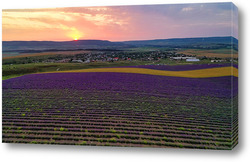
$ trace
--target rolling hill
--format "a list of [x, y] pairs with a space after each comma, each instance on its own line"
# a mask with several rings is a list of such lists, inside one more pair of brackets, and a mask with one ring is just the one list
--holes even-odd
[[233, 37], [201, 37], [197, 38], [183, 38], [165, 39], [145, 40], [131, 41], [113, 42], [105, 40], [89, 40], [67, 41], [60, 42], [52, 41], [2, 41], [2, 48], [3, 52], [27, 52], [32, 51], [36, 52], [47, 51], [71, 50], [88, 49], [122, 49], [138, 47], [159, 47], [182, 48], [195, 48], [206, 49], [227, 48], [231, 48], [238, 49], [238, 40]]

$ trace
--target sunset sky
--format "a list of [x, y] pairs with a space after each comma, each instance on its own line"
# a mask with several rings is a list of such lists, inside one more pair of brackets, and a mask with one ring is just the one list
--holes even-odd
[[54, 8], [48, 9], [14, 9], [3, 10], [2, 15], [2, 31], [3, 41], [22, 40], [26, 41], [30, 40], [47, 41], [67, 41], [77, 39], [94, 39], [115, 41], [134, 40], [162, 39], [173, 38], [199, 37], [222, 36], [232, 36], [238, 39], [238, 25], [237, 27], [238, 16], [237, 12], [231, 12], [238, 10], [230, 3], [205, 3], [203, 4], [154, 5], [129, 6], [95, 7]]

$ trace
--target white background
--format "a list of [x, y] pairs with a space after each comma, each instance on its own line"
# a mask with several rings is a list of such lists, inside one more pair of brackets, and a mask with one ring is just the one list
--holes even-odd
[[[66, 161], [110, 161], [116, 161], [127, 162], [134, 161], [138, 162], [143, 161], [143, 162], [150, 161], [165, 161], [204, 162], [229, 162], [233, 161], [236, 162], [243, 161], [245, 162], [250, 161], [250, 132], [249, 134], [250, 126], [250, 112], [249, 97], [247, 91], [249, 92], [249, 85], [250, 81], [249, 74], [250, 59], [249, 44], [249, 28], [250, 30], [249, 22], [250, 12], [248, 0], [231, 0], [239, 8], [239, 37], [240, 69], [239, 86], [240, 90], [239, 107], [239, 144], [234, 150], [230, 151], [202, 150], [180, 149], [166, 149], [144, 148], [129, 148], [107, 147], [72, 146], [46, 145], [5, 144], [1, 143], [0, 146], [0, 155], [1, 161], [7, 162], [12, 161], [24, 162], [34, 161], [38, 162], [51, 161], [57, 161], [61, 162]], [[229, 1], [217, 0], [155, 0], [93, 0], [89, 1], [69, 0], [0, 0], [0, 9], [29, 8], [68, 7], [85, 6], [100, 6], [121, 5], [144, 4], [162, 4], [179, 3], [222, 2], [227, 2]], [[2, 45], [0, 45], [0, 49], [2, 52]], [[2, 134], [0, 134], [1, 142], [2, 140]]]

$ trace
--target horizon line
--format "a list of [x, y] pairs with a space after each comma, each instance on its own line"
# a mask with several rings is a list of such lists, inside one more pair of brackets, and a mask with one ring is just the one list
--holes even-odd
[[208, 36], [206, 37], [178, 37], [168, 38], [164, 38], [148, 39], [140, 39], [130, 40], [116, 41], [112, 41], [104, 39], [86, 39], [72, 40], [74, 39], [70, 40], [59, 41], [49, 40], [14, 40], [6, 41], [2, 40], [2, 42], [74, 42], [87, 40], [91, 41], [89, 40], [98, 41], [96, 40], [103, 41], [116, 42], [120, 42], [137, 41], [141, 41], [156, 40], [160, 40], [177, 39], [187, 39], [192, 38], [190, 39], [195, 38], [215, 38], [226, 37], [230, 37], [234, 38], [238, 40], [236, 37], [230, 36]]

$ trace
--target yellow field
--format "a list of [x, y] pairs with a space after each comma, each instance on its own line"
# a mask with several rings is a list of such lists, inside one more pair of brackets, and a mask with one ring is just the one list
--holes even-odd
[[105, 68], [85, 69], [77, 70], [65, 71], [45, 72], [46, 73], [61, 73], [80, 72], [106, 72], [125, 73], [131, 73], [144, 74], [153, 75], [170, 76], [177, 77], [196, 78], [205, 78], [214, 77], [229, 76], [233, 76], [238, 77], [238, 69], [234, 67], [219, 67], [219, 68], [199, 69], [199, 70], [179, 71], [171, 71], [157, 70], [142, 68]]

